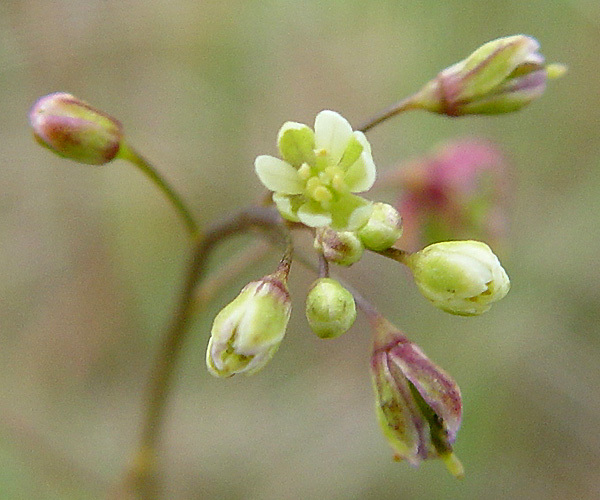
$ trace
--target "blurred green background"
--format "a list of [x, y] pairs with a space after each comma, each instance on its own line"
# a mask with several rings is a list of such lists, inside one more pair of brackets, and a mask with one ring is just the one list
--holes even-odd
[[[291, 273], [295, 307], [287, 339], [270, 365], [256, 377], [216, 380], [205, 371], [204, 354], [212, 317], [247, 281], [270, 271], [278, 258], [274, 253], [219, 295], [205, 317], [199, 318], [186, 346], [165, 427], [162, 461], [168, 499], [600, 499], [600, 267], [597, 263], [600, 240], [600, 83], [600, 4], [595, 0], [382, 1], [198, 0], [3, 0], [0, 4], [0, 316], [0, 499], [99, 499], [120, 477], [138, 436], [145, 380], [184, 273], [189, 247], [184, 230], [160, 194], [138, 171], [118, 161], [105, 167], [81, 166], [54, 156], [33, 143], [26, 112], [38, 96], [60, 90], [72, 93], [121, 119], [131, 141], [160, 167], [205, 223], [255, 199], [263, 191], [252, 170], [256, 154], [274, 154], [277, 129], [288, 119], [311, 124], [318, 110], [335, 109], [355, 124], [418, 88], [442, 68], [461, 59], [486, 40], [521, 32], [537, 37], [548, 60], [568, 63], [569, 75], [550, 84], [546, 95], [521, 113], [501, 117], [452, 119], [415, 113], [388, 122], [368, 134], [381, 172], [450, 138], [475, 135], [497, 141], [514, 164], [515, 185], [510, 252], [502, 258], [514, 285], [508, 297], [481, 318], [456, 318], [432, 308], [419, 296], [402, 268], [373, 255], [343, 273], [462, 385], [465, 419], [455, 448], [468, 473], [462, 482], [451, 477], [439, 462], [424, 463], [418, 470], [395, 462], [375, 420], [368, 369], [370, 337], [363, 318], [341, 339], [325, 342], [310, 333], [302, 312], [304, 294], [313, 276], [299, 265]], [[212, 267], [252, 240], [245, 236], [223, 247]]]

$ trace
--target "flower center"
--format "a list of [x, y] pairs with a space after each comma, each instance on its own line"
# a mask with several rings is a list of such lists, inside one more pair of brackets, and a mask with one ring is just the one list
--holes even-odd
[[345, 182], [345, 173], [339, 166], [328, 166], [321, 170], [315, 168], [311, 168], [308, 164], [304, 163], [298, 170], [300, 178], [305, 181], [305, 190], [304, 194], [308, 197], [318, 202], [325, 207], [333, 198], [335, 194], [342, 192], [349, 191]]

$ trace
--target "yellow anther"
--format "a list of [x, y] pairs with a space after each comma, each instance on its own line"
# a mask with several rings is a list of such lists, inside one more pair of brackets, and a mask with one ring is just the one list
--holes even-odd
[[345, 183], [344, 179], [344, 175], [340, 173], [337, 173], [333, 178], [331, 184], [334, 189], [338, 191], [346, 191], [347, 189], [346, 183]]
[[327, 168], [324, 172], [320, 172], [319, 175], [319, 180], [324, 184], [330, 184], [331, 181], [331, 177], [327, 171], [328, 170]]
[[331, 192], [325, 187], [321, 185], [314, 189], [313, 194], [312, 192], [312, 197], [315, 201], [322, 202], [330, 201], [333, 197]]
[[306, 186], [306, 190], [312, 197], [312, 192], [317, 188], [322, 185], [318, 177], [312, 177], [307, 180]]
[[303, 180], [307, 181], [311, 175], [311, 169], [309, 165], [305, 163], [304, 162], [298, 170], [299, 177]]

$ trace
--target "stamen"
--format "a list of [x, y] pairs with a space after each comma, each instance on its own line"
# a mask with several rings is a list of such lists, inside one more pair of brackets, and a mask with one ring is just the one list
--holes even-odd
[[298, 173], [300, 178], [305, 181], [311, 176], [311, 169], [309, 165], [305, 163], [304, 162], [298, 170]]
[[321, 185], [322, 186], [319, 186], [315, 189], [314, 190], [312, 194], [313, 199], [314, 199], [319, 202], [323, 202], [330, 201], [333, 197], [331, 191], [325, 187]]

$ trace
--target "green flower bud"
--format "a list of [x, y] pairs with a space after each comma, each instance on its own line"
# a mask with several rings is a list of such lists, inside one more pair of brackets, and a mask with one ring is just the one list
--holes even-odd
[[322, 253], [327, 260], [336, 264], [345, 266], [349, 266], [360, 260], [364, 252], [364, 246], [362, 242], [355, 232], [346, 231], [338, 232], [330, 228], [317, 228], [314, 245], [315, 250]]
[[486, 43], [465, 59], [443, 70], [417, 94], [413, 98], [415, 106], [435, 112], [452, 116], [459, 116], [469, 114], [497, 114], [511, 112], [520, 109], [541, 96], [545, 90], [547, 79], [560, 77], [567, 69], [561, 64], [545, 65], [544, 57], [538, 52], [539, 44], [533, 37], [521, 35], [500, 38]]
[[116, 157], [121, 146], [123, 135], [122, 126], [119, 121], [69, 94], [59, 92], [42, 97], [33, 105], [29, 116], [36, 140], [41, 144], [60, 156], [71, 159], [84, 164], [101, 165], [109, 162]]
[[437, 307], [449, 313], [466, 316], [479, 315], [490, 309], [492, 303], [501, 299], [508, 293], [510, 286], [509, 278], [495, 255], [486, 244], [476, 241], [447, 241], [430, 245], [409, 257], [407, 262], [414, 275], [415, 282], [422, 294]]
[[313, 285], [307, 297], [306, 304], [306, 316], [311, 328], [315, 334], [321, 338], [335, 338], [346, 332], [353, 324], [356, 318], [356, 308], [354, 299], [351, 293], [347, 290], [336, 280], [329, 278], [319, 278]]
[[239, 373], [252, 374], [263, 368], [276, 352], [285, 334], [291, 311], [291, 302], [286, 283], [274, 274], [248, 284], [234, 300], [219, 312], [214, 321], [206, 354], [206, 361], [209, 372], [218, 377], [229, 377]]
[[391, 247], [402, 235], [402, 220], [397, 210], [389, 204], [383, 203], [374, 203], [373, 210], [367, 224], [358, 231], [358, 235], [365, 247], [375, 251], [381, 251]]

